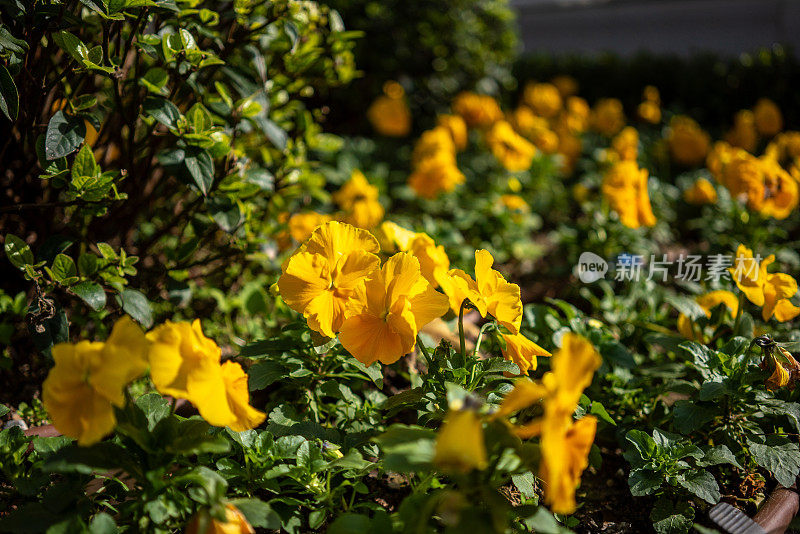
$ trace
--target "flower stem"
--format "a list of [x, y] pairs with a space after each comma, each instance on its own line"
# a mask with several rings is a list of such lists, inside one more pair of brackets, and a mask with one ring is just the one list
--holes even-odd
[[468, 301], [467, 299], [464, 299], [461, 304], [459, 311], [458, 325], [459, 333], [460, 347], [460, 351], [462, 358], [463, 364], [466, 365], [466, 352], [465, 337], [463, 323], [464, 310]]
[[737, 334], [743, 313], [744, 303], [744, 293], [740, 291], [739, 296], [738, 307], [736, 316], [735, 321], [733, 327], [733, 333], [735, 337]]
[[419, 346], [422, 353], [427, 361], [428, 364], [431, 360], [430, 355], [425, 345], [422, 341], [419, 335], [416, 336], [417, 345]]

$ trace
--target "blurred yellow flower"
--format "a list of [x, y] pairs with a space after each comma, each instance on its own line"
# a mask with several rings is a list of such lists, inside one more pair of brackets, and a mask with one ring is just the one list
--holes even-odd
[[717, 194], [716, 190], [709, 180], [702, 178], [698, 178], [683, 194], [683, 198], [686, 202], [697, 205], [709, 204], [713, 204], [717, 202]]
[[234, 430], [241, 431], [253, 428], [264, 420], [266, 415], [250, 407], [246, 376], [238, 364], [228, 361], [224, 366], [220, 364], [221, 350], [215, 342], [204, 335], [200, 322], [197, 318], [193, 323], [167, 321], [147, 334], [147, 339], [151, 342], [148, 356], [153, 384], [160, 393], [190, 401], [206, 421], [214, 426], [229, 427]]
[[661, 103], [659, 91], [655, 86], [646, 86], [643, 92], [643, 99], [637, 109], [638, 114], [641, 119], [652, 124], [658, 124], [661, 120]]
[[454, 100], [452, 106], [453, 111], [462, 117], [469, 128], [486, 128], [490, 126], [495, 122], [503, 118], [503, 113], [499, 105], [495, 99], [487, 95], [483, 95], [471, 92], [461, 92]]
[[411, 129], [411, 114], [405, 99], [405, 92], [397, 82], [385, 82], [384, 87], [384, 95], [378, 96], [369, 107], [367, 111], [367, 117], [375, 130], [381, 135], [392, 137], [403, 137], [408, 135]]
[[481, 420], [477, 413], [468, 406], [461, 409], [450, 409], [438, 433], [435, 448], [434, 464], [444, 472], [459, 472], [466, 473], [476, 469], [480, 470], [485, 469], [488, 465]]
[[547, 154], [554, 154], [558, 149], [559, 139], [557, 134], [551, 130], [547, 120], [534, 114], [532, 110], [526, 106], [519, 106], [511, 115], [510, 119], [515, 130], [532, 142], [535, 147]]
[[618, 99], [611, 98], [597, 100], [591, 112], [590, 122], [594, 130], [608, 137], [611, 137], [621, 130], [625, 125], [625, 117], [622, 104]]
[[446, 114], [437, 116], [437, 126], [444, 128], [448, 131], [453, 141], [456, 150], [463, 150], [467, 147], [468, 138], [467, 125], [461, 116], [457, 115], [448, 115]]
[[583, 472], [588, 466], [588, 457], [596, 433], [597, 419], [593, 416], [586, 416], [575, 422], [555, 416], [550, 418], [546, 415], [542, 424], [540, 446], [542, 453], [539, 475], [545, 485], [545, 501], [556, 514], [571, 514], [576, 510], [575, 492]]
[[568, 75], [560, 75], [553, 78], [550, 83], [557, 88], [562, 98], [566, 98], [578, 94], [578, 83], [576, 79]]
[[123, 316], [115, 324], [106, 342], [81, 341], [76, 344], [60, 343], [53, 346], [52, 353], [55, 364], [42, 385], [42, 396], [44, 407], [56, 429], [64, 435], [78, 440], [78, 445], [87, 446], [97, 442], [112, 432], [116, 424], [113, 406], [122, 407], [124, 403], [124, 388], [133, 380], [143, 374], [147, 368], [147, 350], [148, 344], [143, 330], [127, 316]]
[[377, 361], [386, 364], [393, 363], [413, 350], [418, 332], [424, 325], [446, 313], [448, 306], [447, 297], [436, 291], [421, 275], [419, 261], [409, 253], [398, 253], [388, 259], [381, 269], [375, 271], [356, 289], [354, 298], [349, 302], [339, 336], [342, 346], [363, 364], [370, 365]]
[[788, 274], [782, 273], [767, 273], [767, 267], [775, 261], [775, 256], [771, 255], [759, 262], [760, 257], [754, 257], [751, 249], [740, 244], [737, 250], [736, 257], [733, 265], [729, 270], [736, 285], [753, 304], [762, 307], [762, 318], [766, 321], [774, 317], [780, 322], [788, 321], [800, 315], [800, 308], [791, 303], [789, 299], [797, 293], [798, 286], [796, 280]]
[[566, 101], [566, 106], [559, 119], [560, 124], [569, 131], [576, 134], [582, 133], [586, 131], [589, 125], [591, 115], [591, 111], [587, 102], [582, 98], [575, 96], [569, 96]]
[[656, 222], [650, 203], [647, 183], [648, 179], [648, 173], [646, 169], [640, 169], [634, 161], [621, 161], [613, 165], [605, 174], [602, 187], [603, 194], [610, 205], [618, 214], [622, 223], [631, 228], [638, 228], [642, 226], [654, 226]]
[[289, 216], [288, 224], [289, 232], [292, 238], [297, 242], [302, 242], [309, 238], [315, 228], [331, 220], [331, 216], [313, 211], [308, 212], [298, 213]]
[[[715, 290], [695, 297], [695, 300], [704, 311], [707, 317], [711, 317], [711, 310], [720, 305], [724, 305], [730, 312], [732, 316], [736, 316], [738, 309], [738, 297], [732, 292], [725, 290]], [[704, 342], [703, 336], [699, 333], [695, 332], [690, 318], [684, 314], [680, 314], [677, 321], [677, 327], [680, 334], [688, 339], [700, 342]]]
[[757, 102], [753, 109], [755, 124], [756, 128], [760, 134], [767, 137], [771, 137], [779, 133], [783, 128], [783, 119], [782, 114], [779, 108], [772, 100], [765, 98], [761, 98]]
[[207, 511], [203, 511], [197, 514], [190, 522], [185, 530], [185, 534], [255, 534], [255, 531], [241, 512], [233, 504], [227, 503], [225, 510], [225, 520], [224, 522], [212, 517]]
[[468, 299], [480, 313], [482, 317], [486, 317], [487, 313], [493, 316], [498, 323], [503, 326], [512, 334], [518, 334], [522, 318], [522, 306], [520, 298], [521, 293], [518, 285], [507, 282], [501, 274], [492, 268], [494, 259], [488, 251], [482, 249], [475, 252], [475, 280], [460, 269], [450, 270], [448, 280], [442, 286], [450, 300], [450, 307], [454, 312], [458, 313], [464, 300]]
[[774, 160], [781, 164], [789, 164], [793, 163], [797, 166], [800, 165], [800, 132], [792, 131], [789, 131], [777, 134], [767, 146], [765, 150], [764, 156]]
[[558, 153], [562, 156], [563, 160], [561, 167], [566, 174], [572, 173], [577, 162], [583, 150], [583, 144], [582, 139], [578, 136], [568, 132], [558, 132], [559, 140]]
[[289, 307], [304, 315], [310, 328], [328, 337], [333, 337], [343, 324], [345, 308], [357, 287], [363, 284], [365, 277], [378, 268], [380, 261], [376, 255], [380, 248], [376, 239], [368, 232], [340, 222], [333, 221], [324, 224], [315, 229], [307, 243], [303, 245], [285, 262], [278, 284], [281, 296]]
[[670, 122], [669, 131], [667, 141], [673, 160], [682, 165], [690, 167], [701, 165], [705, 160], [710, 148], [711, 137], [699, 127], [696, 121], [686, 116], [676, 116]]
[[443, 192], [452, 192], [457, 186], [465, 182], [465, 177], [461, 172], [453, 161], [447, 157], [433, 157], [424, 159], [415, 169], [408, 179], [408, 184], [418, 195], [429, 199], [433, 199]]
[[755, 127], [755, 121], [753, 112], [749, 110], [741, 110], [735, 115], [733, 128], [726, 134], [725, 139], [729, 144], [735, 147], [741, 148], [749, 152], [753, 152], [757, 146], [758, 138], [758, 134]]
[[369, 183], [363, 173], [358, 170], [353, 170], [350, 178], [338, 191], [333, 194], [333, 199], [345, 213], [344, 222], [363, 229], [372, 229], [380, 223], [384, 215], [384, 209], [378, 200], [379, 193], [377, 187]]
[[505, 194], [500, 197], [500, 202], [502, 206], [506, 209], [513, 211], [522, 212], [526, 212], [530, 211], [530, 207], [526, 201], [522, 197], [518, 195], [509, 194]]
[[456, 147], [453, 138], [449, 129], [443, 126], [438, 126], [434, 128], [426, 131], [424, 131], [416, 143], [412, 155], [412, 164], [416, 166], [420, 165], [429, 159], [442, 159], [450, 161], [455, 165], [456, 157]]
[[496, 121], [486, 135], [486, 141], [491, 151], [501, 164], [508, 170], [513, 172], [529, 170], [536, 152], [536, 148], [531, 143], [515, 132], [509, 123], [505, 121]]
[[504, 358], [515, 363], [520, 369], [521, 374], [525, 375], [531, 370], [536, 370], [537, 366], [537, 356], [550, 356], [549, 352], [521, 334], [511, 335], [501, 334], [504, 345], [501, 349]]
[[797, 206], [800, 199], [800, 189], [796, 180], [771, 157], [757, 158], [742, 149], [732, 149], [712, 163], [715, 167], [717, 179], [730, 191], [733, 197], [747, 202], [749, 208], [766, 216], [783, 219], [789, 216]]
[[639, 136], [638, 132], [635, 128], [628, 126], [613, 138], [611, 147], [616, 155], [618, 160], [627, 161], [636, 161], [638, 154]]
[[524, 89], [522, 99], [525, 105], [529, 107], [538, 115], [545, 118], [551, 118], [558, 114], [562, 108], [562, 97], [557, 87], [548, 83], [528, 83]]

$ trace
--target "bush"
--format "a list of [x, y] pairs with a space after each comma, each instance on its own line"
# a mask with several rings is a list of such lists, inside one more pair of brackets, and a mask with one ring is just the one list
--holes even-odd
[[[74, 325], [99, 328], [99, 318], [121, 309], [148, 327], [156, 316], [170, 314], [191, 304], [197, 309], [213, 305], [208, 291], [237, 286], [249, 269], [263, 257], [266, 238], [276, 229], [278, 215], [295, 196], [315, 193], [322, 182], [309, 163], [309, 152], [329, 148], [333, 140], [320, 131], [321, 111], [307, 104], [316, 93], [349, 81], [355, 74], [352, 52], [353, 35], [343, 31], [339, 14], [323, 5], [291, 0], [218, 2], [129, 0], [23, 4], [4, 0], [0, 28], [1, 128], [10, 132], [0, 147], [5, 186], [0, 222], [15, 264], [0, 264], [0, 289], [17, 303], [19, 288], [34, 288], [37, 298], [27, 312], [37, 348], [47, 354], [53, 342], [65, 340], [67, 316]], [[42, 366], [34, 357], [27, 333], [12, 330], [25, 311], [15, 304], [3, 307], [2, 338], [11, 345], [12, 368], [28, 361], [34, 374]], [[21, 385], [18, 380], [13, 387], [3, 388], [3, 397], [13, 398]], [[197, 289], [203, 290], [206, 299], [198, 302]]]
[[514, 16], [506, 0], [450, 0], [442, 1], [416, 0], [410, 1], [334, 0], [329, 4], [340, 12], [349, 28], [364, 33], [355, 50], [357, 67], [366, 74], [346, 90], [334, 92], [332, 107], [332, 126], [341, 132], [370, 131], [364, 122], [365, 98], [374, 98], [380, 94], [382, 85], [388, 80], [399, 80], [411, 97], [410, 104], [414, 117], [423, 121], [441, 107], [447, 106], [457, 92], [479, 85], [496, 93], [500, 87], [511, 88], [515, 82], [508, 73], [517, 45]]

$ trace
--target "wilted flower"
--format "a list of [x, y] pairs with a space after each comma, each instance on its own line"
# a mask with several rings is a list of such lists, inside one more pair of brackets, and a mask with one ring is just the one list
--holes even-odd
[[405, 94], [401, 85], [396, 82], [391, 81], [385, 83], [383, 88], [384, 94], [378, 97], [370, 106], [367, 111], [367, 117], [375, 129], [379, 134], [391, 137], [403, 137], [409, 134], [411, 127], [411, 114], [405, 99]]
[[765, 98], [758, 100], [753, 109], [756, 128], [760, 134], [767, 137], [771, 137], [779, 133], [783, 127], [783, 119], [782, 114], [778, 106], [772, 100]]
[[366, 366], [378, 361], [390, 365], [413, 350], [418, 332], [424, 325], [446, 313], [448, 306], [447, 297], [434, 289], [421, 274], [418, 259], [407, 253], [398, 253], [388, 259], [381, 269], [373, 272], [364, 283], [357, 288], [353, 299], [349, 302], [339, 336], [339, 340], [344, 348]]
[[625, 117], [622, 104], [619, 100], [611, 98], [606, 99], [601, 99], [596, 102], [591, 112], [590, 122], [594, 130], [608, 137], [613, 136], [625, 126]]
[[545, 118], [551, 118], [558, 114], [562, 107], [562, 97], [557, 87], [548, 83], [528, 83], [524, 89], [522, 99], [525, 105], [529, 107], [538, 115]]
[[379, 193], [377, 187], [369, 183], [363, 173], [358, 170], [353, 170], [350, 178], [338, 191], [333, 194], [333, 199], [345, 213], [344, 221], [354, 226], [368, 230], [378, 225], [384, 217], [384, 209], [378, 200]]
[[122, 407], [124, 403], [124, 388], [134, 379], [142, 375], [147, 370], [147, 350], [148, 344], [143, 330], [127, 316], [123, 316], [115, 324], [106, 342], [81, 341], [76, 344], [60, 343], [53, 346], [52, 353], [55, 365], [50, 371], [42, 386], [43, 404], [57, 430], [66, 436], [77, 439], [80, 446], [87, 446], [97, 442], [112, 432], [116, 424], [113, 406]]
[[646, 169], [640, 169], [634, 161], [620, 161], [612, 166], [605, 174], [602, 187], [603, 194], [611, 206], [618, 214], [622, 223], [631, 228], [638, 228], [642, 226], [655, 226], [656, 220], [651, 207], [647, 185], [648, 173]]
[[505, 121], [496, 121], [486, 135], [486, 141], [494, 155], [506, 169], [513, 172], [529, 170], [536, 152], [536, 148], [527, 140], [515, 132], [509, 123]]
[[717, 194], [716, 190], [709, 180], [702, 178], [698, 178], [683, 194], [683, 199], [689, 203], [699, 205], [716, 203], [717, 199]]
[[379, 243], [369, 232], [344, 223], [333, 221], [317, 227], [308, 242], [300, 247], [284, 264], [278, 283], [281, 296], [289, 307], [304, 315], [310, 328], [332, 338], [344, 322], [344, 310], [357, 287], [363, 283], [365, 277], [378, 268], [380, 261], [376, 255], [379, 251]]
[[670, 122], [669, 132], [667, 138], [667, 142], [673, 159], [679, 164], [691, 167], [699, 165], [704, 162], [710, 147], [710, 136], [700, 128], [696, 121], [686, 116], [676, 116]]
[[487, 128], [503, 117], [503, 113], [499, 105], [495, 99], [490, 96], [469, 92], [461, 92], [454, 100], [452, 106], [453, 111], [462, 117], [469, 128]]

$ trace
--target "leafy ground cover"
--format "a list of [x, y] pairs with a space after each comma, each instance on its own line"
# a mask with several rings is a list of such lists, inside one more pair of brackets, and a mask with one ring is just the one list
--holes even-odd
[[[386, 25], [385, 13], [362, 35], [346, 29], [359, 3], [333, 2], [344, 13], [311, 1], [233, 2], [223, 8], [196, 2], [129, 1], [4, 3], [0, 29], [0, 109], [11, 128], [0, 152], [8, 183], [0, 209], [5, 253], [0, 299], [0, 531], [19, 532], [313, 532], [713, 532], [705, 512], [722, 499], [752, 513], [775, 485], [792, 486], [800, 470], [797, 340], [800, 145], [795, 106], [779, 84], [726, 111], [718, 95], [705, 111], [671, 84], [666, 98], [648, 75], [622, 95], [587, 86], [586, 71], [529, 80], [522, 60], [512, 78], [501, 57], [476, 48], [430, 76], [426, 62], [386, 75], [363, 40]], [[786, 81], [791, 60], [781, 51], [761, 54], [755, 73]], [[440, 67], [454, 44], [436, 46], [431, 24], [397, 34], [422, 39]], [[356, 100], [346, 93], [363, 57], [368, 66]], [[484, 23], [509, 20], [501, 3], [489, 2]], [[463, 32], [494, 31], [468, 16]], [[452, 2], [441, 12], [456, 15], [470, 2]]]

